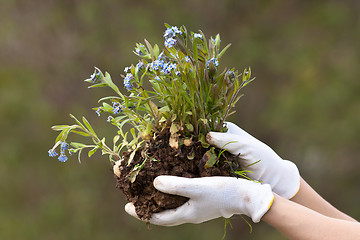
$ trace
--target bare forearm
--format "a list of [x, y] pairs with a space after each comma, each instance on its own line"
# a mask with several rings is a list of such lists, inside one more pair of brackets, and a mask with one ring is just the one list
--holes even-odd
[[312, 189], [310, 185], [303, 179], [301, 177], [300, 183], [300, 187], [299, 192], [290, 200], [313, 210], [319, 213], [329, 217], [334, 218], [350, 221], [355, 221], [356, 223], [356, 220], [345, 214], [337, 209], [320, 196], [316, 191]]
[[345, 240], [350, 239], [360, 239], [360, 223], [342, 220], [328, 217], [296, 203], [280, 197], [276, 195], [272, 206], [262, 219], [264, 221], [276, 228], [290, 239], [307, 240], [316, 240], [320, 239], [335, 240], [341, 239]]

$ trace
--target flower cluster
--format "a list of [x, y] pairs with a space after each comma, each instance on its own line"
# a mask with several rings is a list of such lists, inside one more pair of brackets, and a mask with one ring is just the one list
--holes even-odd
[[[252, 81], [250, 67], [239, 73], [235, 68], [227, 68], [222, 71], [218, 70], [221, 58], [231, 44], [222, 49], [220, 47], [221, 40], [219, 35], [207, 41], [205, 36], [199, 29], [199, 33], [188, 32], [184, 26], [180, 27], [166, 25], [164, 48], [160, 48], [157, 44], [152, 45], [145, 39], [145, 44], [137, 43], [134, 53], [140, 58], [138, 62], [125, 68], [122, 76], [124, 89], [128, 90], [124, 94], [107, 72], [103, 73], [97, 68], [87, 81], [92, 84], [89, 88], [109, 86], [117, 95], [105, 96], [98, 101], [103, 105], [94, 108], [98, 116], [102, 113], [107, 116], [107, 120], [118, 129], [113, 141], [113, 148], [108, 147], [105, 142], [105, 138], [99, 138], [88, 121], [83, 117], [82, 122], [72, 115], [70, 116], [76, 121], [76, 125], [61, 125], [53, 126], [53, 130], [60, 131], [54, 147], [48, 151], [49, 156], [54, 157], [58, 155], [55, 150], [60, 145], [60, 154], [58, 159], [63, 162], [67, 160], [65, 150], [80, 154], [84, 148], [92, 148], [88, 153], [89, 157], [101, 148], [103, 154], [108, 154], [111, 162], [121, 159], [123, 149], [135, 152], [143, 146], [145, 142], [166, 128], [170, 129], [171, 134], [168, 145], [176, 149], [185, 142], [179, 139], [180, 135], [189, 139], [196, 139], [205, 143], [205, 134], [210, 131], [222, 131], [224, 122], [228, 116], [235, 112], [231, 110], [240, 98], [240, 90]], [[69, 145], [65, 142], [70, 132], [93, 139], [93, 144], [71, 143], [72, 148], [68, 149]], [[130, 134], [124, 132], [123, 125], [130, 125]], [[208, 162], [205, 166], [212, 166], [216, 162]]]
[[207, 61], [207, 69], [209, 69], [211, 64], [215, 67], [215, 70], [219, 65], [219, 63], [217, 59], [215, 58], [211, 58], [211, 59]]
[[113, 113], [115, 114], [119, 114], [122, 110], [120, 104], [118, 102], [114, 102], [113, 105]]
[[[59, 155], [58, 160], [62, 162], [66, 162], [68, 158], [65, 153], [66, 150], [68, 150], [69, 146], [70, 145], [65, 142], [60, 142], [60, 157]], [[50, 157], [54, 157], [58, 155], [55, 150], [54, 148], [48, 151]]]
[[101, 77], [101, 74], [96, 68], [93, 74], [92, 74], [88, 80], [89, 80], [93, 83], [97, 82]]
[[163, 36], [164, 36], [165, 40], [164, 44], [166, 48], [171, 48], [175, 46], [177, 42], [176, 37], [177, 34], [182, 34], [181, 30], [178, 29], [178, 27], [174, 26], [170, 27], [168, 27]]
[[128, 73], [125, 78], [124, 81], [124, 85], [126, 88], [126, 89], [130, 91], [133, 87], [130, 82], [133, 78], [133, 75], [130, 73]]
[[[168, 62], [163, 61], [165, 60], [156, 60], [154, 61], [148, 65], [150, 69], [151, 70], [155, 72], [159, 71], [163, 74], [170, 74], [172, 70], [176, 70], [176, 63]], [[160, 58], [160, 55], [159, 56]]]
[[202, 34], [198, 33], [194, 33], [194, 38], [196, 38], [202, 40], [203, 40], [203, 38]]

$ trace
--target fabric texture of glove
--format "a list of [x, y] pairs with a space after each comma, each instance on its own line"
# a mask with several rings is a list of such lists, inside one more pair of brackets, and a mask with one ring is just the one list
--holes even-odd
[[225, 122], [228, 129], [227, 133], [213, 132], [209, 132], [206, 138], [209, 144], [213, 145], [219, 148], [223, 148], [234, 155], [238, 155], [240, 159], [240, 165], [246, 170], [252, 171], [247, 174], [250, 178], [270, 185], [273, 191], [284, 198], [289, 199], [296, 195], [300, 187], [300, 175], [297, 167], [293, 162], [280, 158], [270, 147], [258, 140], [231, 122]]
[[[235, 214], [244, 214], [252, 218], [255, 223], [260, 221], [263, 215], [269, 210], [274, 198], [270, 185], [232, 177], [214, 177], [192, 178], [187, 178], [172, 176], [159, 176], [154, 181], [154, 185], [158, 190], [166, 193], [188, 197], [189, 201], [176, 209], [168, 210], [159, 213], [153, 214], [150, 223], [157, 225], [170, 226], [174, 226], [186, 223], [200, 223], [220, 217], [228, 218]], [[136, 217], [135, 208], [130, 202], [125, 206], [125, 210], [132, 216]]]

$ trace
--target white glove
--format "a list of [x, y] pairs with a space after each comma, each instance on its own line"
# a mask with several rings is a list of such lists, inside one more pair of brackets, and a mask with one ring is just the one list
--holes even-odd
[[240, 160], [240, 164], [245, 170], [249, 170], [248, 176], [253, 179], [269, 184], [274, 192], [283, 197], [289, 199], [296, 195], [300, 187], [300, 175], [298, 169], [295, 164], [289, 161], [281, 159], [270, 147], [255, 138], [231, 122], [227, 122], [226, 125], [228, 129], [227, 133], [209, 132], [206, 138], [209, 144], [213, 145], [219, 148], [223, 148], [235, 155], [239, 155]]
[[[263, 184], [243, 179], [239, 179], [232, 177], [215, 177], [193, 178], [187, 178], [172, 176], [160, 176], [154, 179], [154, 188], [166, 193], [188, 197], [189, 201], [176, 209], [168, 210], [151, 215], [150, 223], [157, 225], [170, 226], [174, 226], [186, 223], [200, 223], [220, 217], [228, 218], [235, 214], [244, 214], [252, 218], [255, 223], [259, 222], [262, 217], [270, 208], [274, 198], [271, 188], [268, 184]], [[133, 203], [129, 203], [125, 206], [125, 210], [132, 216], [137, 217]]]

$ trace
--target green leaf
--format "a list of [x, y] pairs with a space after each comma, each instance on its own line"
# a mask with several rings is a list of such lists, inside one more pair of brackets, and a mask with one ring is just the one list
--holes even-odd
[[146, 45], [148, 49], [149, 50], [153, 60], [155, 60], [155, 56], [154, 51], [150, 43], [145, 39], [144, 40]]
[[206, 169], [212, 167], [218, 160], [217, 156], [214, 150], [216, 149], [213, 147], [211, 147], [210, 150], [207, 151], [203, 156], [201, 161], [204, 162], [205, 162], [204, 168]]
[[175, 134], [180, 131], [181, 127], [176, 123], [174, 121], [171, 125], [170, 129], [170, 133], [171, 135]]
[[54, 125], [56, 126], [52, 126], [51, 129], [57, 131], [61, 131], [70, 127], [69, 125]]
[[131, 128], [130, 131], [132, 135], [133, 138], [136, 138], [137, 137], [135, 132], [135, 128]]
[[196, 66], [196, 63], [198, 59], [198, 45], [197, 47], [198, 40], [197, 38], [193, 38], [193, 52], [194, 62]]
[[85, 130], [86, 129], [84, 125], [74, 116], [71, 114], [70, 113], [70, 117], [74, 119], [80, 127], [84, 129]]
[[205, 51], [206, 56], [208, 56], [208, 47], [206, 43], [207, 43], [207, 40], [204, 33], [200, 30], [198, 31], [202, 34], [204, 43]]
[[217, 58], [220, 59], [222, 56], [231, 45], [231, 43], [229, 44], [218, 54]]
[[107, 85], [111, 88], [119, 95], [123, 98], [123, 96], [116, 85], [115, 85], [111, 79], [111, 77], [109, 73], [107, 72], [106, 72], [104, 77], [103, 80]]
[[133, 169], [131, 174], [129, 178], [131, 183], [135, 182], [137, 176], [142, 169], [146, 161], [146, 158], [141, 165], [137, 164]]
[[75, 148], [83, 148], [87, 147], [87, 145], [82, 143], [75, 142], [71, 142], [70, 145]]
[[76, 127], [69, 127], [69, 128], [62, 130], [58, 136], [57, 137], [55, 141], [55, 143], [62, 142], [66, 140], [68, 136], [68, 134]]
[[95, 136], [96, 136], [96, 134], [92, 127], [85, 117], [82, 118], [82, 119], [88, 130]]
[[81, 156], [81, 153], [83, 149], [84, 148], [81, 148], [78, 153], [78, 160], [81, 165], [81, 158], [80, 160]]
[[87, 87], [90, 88], [94, 88], [101, 87], [105, 87], [109, 85], [105, 83], [97, 83], [99, 84], [94, 84], [90, 86]]
[[160, 52], [159, 49], [158, 45], [156, 44], [155, 44], [153, 49], [155, 57], [157, 58], [158, 57]]
[[113, 113], [113, 107], [109, 104], [105, 102], [103, 102], [102, 107], [99, 108], [102, 110], [108, 112]]
[[104, 97], [98, 100], [99, 104], [102, 100], [103, 101], [110, 99], [112, 100], [113, 99], [117, 99], [121, 100], [122, 98], [115, 96], [107, 96], [109, 97]]
[[91, 150], [88, 152], [88, 157], [90, 157], [97, 151], [98, 147], [97, 146], [95, 147]]
[[89, 137], [91, 136], [88, 134], [89, 133], [74, 130], [71, 131], [71, 132], [82, 136]]
[[191, 123], [187, 123], [186, 125], [185, 123], [186, 128], [191, 132], [195, 131], [194, 130], [194, 128], [192, 124]]
[[200, 141], [202, 146], [205, 148], [211, 147], [209, 146], [211, 145], [207, 143], [205, 137], [205, 135], [203, 134], [199, 134], [199, 141]]
[[254, 80], [256, 79], [254, 78], [246, 81], [245, 81], [243, 85], [241, 86], [244, 87], [250, 83]]
[[119, 135], [115, 135], [115, 137], [113, 139], [113, 143], [115, 146], [116, 142], [120, 139], [120, 136]]

